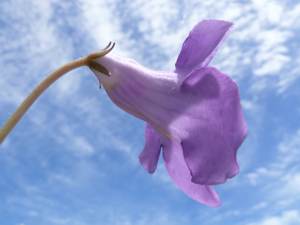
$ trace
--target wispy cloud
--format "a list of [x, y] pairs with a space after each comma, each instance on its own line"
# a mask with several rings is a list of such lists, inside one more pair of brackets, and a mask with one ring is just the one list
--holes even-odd
[[295, 225], [299, 223], [300, 223], [300, 212], [297, 210], [290, 210], [282, 212], [280, 215], [269, 216], [248, 225], [281, 225], [283, 224], [288, 225]]
[[[44, 2], [34, 1], [25, 3], [21, 1], [16, 0], [11, 2], [7, 1], [2, 4], [1, 9], [2, 19], [4, 26], [1, 30], [1, 37], [0, 42], [1, 46], [1, 56], [0, 64], [1, 68], [5, 68], [5, 73], [1, 73], [0, 88], [6, 91], [1, 91], [1, 102], [12, 103], [17, 104], [23, 99], [24, 93], [28, 93], [32, 86], [41, 80], [42, 77], [56, 66], [65, 62], [69, 57], [71, 52], [70, 45], [59, 38], [57, 34], [55, 25], [51, 21], [54, 6], [51, 1]], [[18, 22], [12, 23], [13, 20]], [[16, 10], [16, 7], [21, 10]], [[31, 12], [29, 15], [27, 11]], [[10, 75], [15, 74], [15, 76]]]
[[[6, 210], [6, 215], [21, 215], [20, 224], [132, 224], [191, 224], [195, 223], [212, 224], [231, 224], [244, 216], [249, 223], [249, 217], [257, 224], [294, 224], [299, 222], [299, 211], [295, 208], [300, 195], [297, 188], [299, 181], [299, 166], [300, 130], [294, 129], [280, 140], [267, 140], [278, 145], [271, 149], [265, 146], [264, 141], [258, 140], [272, 113], [267, 108], [264, 93], [268, 91], [281, 95], [289, 92], [289, 88], [298, 83], [299, 75], [299, 45], [297, 37], [300, 27], [300, 3], [288, 4], [278, 0], [241, 2], [226, 0], [217, 2], [211, 0], [203, 2], [195, 1], [106, 1], [80, 0], [72, 2], [60, 1], [30, 1], [12, 0], [1, 3], [0, 29], [0, 67], [2, 72], [0, 82], [0, 103], [1, 121], [5, 120], [31, 89], [47, 74], [67, 61], [103, 47], [111, 40], [118, 42], [112, 53], [134, 58], [143, 64], [158, 69], [172, 69], [184, 38], [193, 26], [201, 19], [214, 18], [230, 20], [236, 23], [233, 30], [212, 63], [239, 82], [243, 99], [242, 103], [248, 117], [250, 130], [248, 140], [240, 154], [242, 173], [237, 179], [240, 183], [233, 181], [220, 191], [226, 200], [224, 207], [213, 212], [190, 202], [172, 185], [163, 165], [159, 165], [157, 173], [152, 177], [146, 176], [138, 162], [137, 156], [143, 145], [143, 122], [137, 121], [115, 107], [98, 87], [97, 80], [87, 71], [83, 69], [70, 73], [52, 87], [34, 106], [1, 148], [0, 162], [7, 171], [2, 169], [1, 196], [6, 200], [1, 210]], [[241, 203], [238, 197], [242, 190], [257, 200], [255, 204]], [[268, 152], [272, 159], [266, 159], [255, 169], [253, 161], [264, 157], [263, 152]], [[279, 130], [274, 124], [273, 131]], [[277, 202], [279, 207], [271, 207]]]
[[[300, 200], [298, 196], [300, 196], [299, 185], [300, 183], [299, 162], [300, 134], [300, 130], [297, 130], [295, 133], [288, 135], [278, 144], [277, 148], [276, 157], [271, 161], [263, 167], [261, 167], [250, 173], [247, 176], [249, 182], [254, 188], [258, 188], [261, 190], [262, 198], [263, 203], [259, 203], [260, 207], [259, 208], [264, 210], [269, 209], [268, 211], [273, 212], [279, 210], [286, 210], [292, 208]], [[276, 202], [276, 206], [272, 204]]]

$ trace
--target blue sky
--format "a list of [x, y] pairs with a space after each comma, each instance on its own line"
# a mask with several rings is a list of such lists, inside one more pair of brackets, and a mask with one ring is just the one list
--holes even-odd
[[50, 0], [46, 1], [34, 0], [2, 0], [0, 4], [0, 125], [4, 122], [36, 84], [57, 67], [71, 60], [102, 48], [111, 40], [116, 42], [115, 53], [134, 58], [141, 63], [155, 69], [172, 70], [182, 42], [190, 30], [199, 20], [212, 18], [233, 21], [235, 26], [211, 64], [228, 74], [239, 84], [243, 107], [249, 127], [249, 136], [239, 151], [238, 157], [241, 170], [238, 176], [217, 188], [223, 203], [220, 208], [209, 208], [191, 200], [172, 184], [161, 161], [155, 175], [148, 175], [138, 163], [138, 155], [144, 144], [144, 123], [121, 111], [109, 100], [104, 91], [99, 89], [97, 81], [90, 71], [84, 68], [71, 72], [50, 88], [34, 105], [0, 148], [0, 224], [9, 225], [71, 224], [154, 225], [200, 224], [205, 225], [300, 225], [300, 159], [300, 66], [299, 40], [300, 30], [300, 4], [295, 1], [265, 0], [241, 1], [193, 1], [156, 0], [152, 1], [133, 0], [119, 1], [83, 0], [67, 1]]

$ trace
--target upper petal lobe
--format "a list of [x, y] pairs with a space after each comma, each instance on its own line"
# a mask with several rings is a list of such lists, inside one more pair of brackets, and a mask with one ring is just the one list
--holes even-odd
[[209, 62], [212, 58], [215, 52], [218, 45], [222, 41], [229, 29], [232, 25], [232, 23], [224, 21], [218, 20], [204, 20], [197, 24], [190, 33], [184, 42], [176, 63], [176, 71], [181, 74], [187, 74], [191, 72], [195, 68], [205, 67]]

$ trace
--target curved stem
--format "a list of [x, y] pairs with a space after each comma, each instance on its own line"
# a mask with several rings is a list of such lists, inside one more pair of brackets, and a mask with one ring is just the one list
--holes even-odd
[[[93, 69], [98, 70], [99, 68], [92, 63], [92, 61], [109, 53], [114, 47], [116, 43], [109, 42], [109, 44], [101, 51], [89, 54], [88, 56], [70, 62], [62, 66], [46, 77], [27, 97], [17, 109], [14, 113], [6, 122], [0, 131], [0, 145], [6, 137], [16, 125], [30, 107], [41, 94], [52, 84], [63, 75], [72, 70], [79, 67], [83, 66], [87, 66]], [[101, 67], [99, 72], [103, 72], [103, 68]]]
[[87, 64], [87, 58], [82, 58], [77, 60], [76, 60], [66, 64], [56, 70], [44, 79], [27, 97], [13, 114], [6, 122], [0, 131], [0, 145], [4, 140], [5, 138], [15, 126], [22, 117], [30, 107], [41, 94], [52, 84], [59, 78], [66, 73], [76, 68], [83, 66]]

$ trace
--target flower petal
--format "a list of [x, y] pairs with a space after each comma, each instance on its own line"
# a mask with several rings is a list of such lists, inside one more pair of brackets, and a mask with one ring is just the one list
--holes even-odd
[[232, 23], [224, 21], [218, 20], [204, 20], [197, 24], [189, 34], [184, 42], [176, 63], [176, 71], [183, 76], [189, 74], [193, 69], [203, 67], [207, 65], [213, 57], [217, 47], [222, 40], [229, 29], [232, 25]]
[[145, 145], [143, 150], [139, 157], [140, 162], [145, 169], [146, 170], [150, 173], [153, 173], [156, 169], [161, 149], [161, 144], [160, 135], [148, 124], [147, 123], [145, 130]]
[[172, 123], [173, 127], [180, 127], [186, 132], [182, 135], [182, 144], [184, 157], [191, 172], [193, 182], [200, 184], [212, 185], [223, 183], [228, 179], [236, 175], [239, 169], [236, 160], [236, 151], [243, 141], [247, 132], [247, 128], [242, 113], [237, 85], [227, 76], [213, 68], [204, 68], [197, 71], [182, 84], [182, 92], [189, 96], [193, 106], [188, 111], [191, 116], [187, 118], [183, 116]]
[[[238, 172], [238, 166], [236, 162], [236, 153], [237, 149], [244, 139], [247, 130], [242, 113], [237, 85], [226, 75], [213, 68], [207, 67], [195, 68], [180, 84], [177, 73], [169, 72], [153, 71], [140, 65], [134, 64], [127, 60], [109, 57], [99, 58], [99, 62], [111, 72], [111, 76], [103, 76], [101, 81], [111, 99], [119, 106], [126, 111], [149, 123], [160, 135], [182, 143], [185, 160], [192, 176], [193, 182], [204, 185], [221, 184]], [[154, 172], [159, 154], [160, 148], [159, 136], [156, 140], [150, 132], [144, 151], [141, 156], [141, 164], [150, 172]]]
[[209, 206], [215, 207], [220, 205], [220, 200], [217, 193], [209, 186], [205, 185], [196, 184], [191, 181], [191, 175], [183, 156], [183, 152], [180, 143], [173, 141], [166, 140], [163, 144], [163, 156], [166, 168], [170, 176], [177, 186], [190, 197], [195, 200], [201, 203], [205, 204]]

